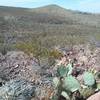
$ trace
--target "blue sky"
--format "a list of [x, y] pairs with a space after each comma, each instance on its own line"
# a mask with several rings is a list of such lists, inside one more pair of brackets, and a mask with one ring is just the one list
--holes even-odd
[[30, 8], [34, 8], [47, 5], [52, 4], [56, 4], [65, 8], [69, 9], [82, 11], [86, 12], [99, 13], [100, 13], [100, 0], [0, 0], [0, 5], [3, 6], [8, 6], [23, 7]]

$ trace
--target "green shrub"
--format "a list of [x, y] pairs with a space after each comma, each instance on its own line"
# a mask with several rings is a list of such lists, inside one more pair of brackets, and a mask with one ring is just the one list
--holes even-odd
[[5, 44], [0, 44], [0, 52], [4, 55], [9, 51], [13, 50], [14, 48], [14, 46], [13, 45]]
[[59, 51], [55, 49], [49, 51], [49, 56], [54, 58], [57, 59], [61, 57], [62, 55], [63, 54]]
[[56, 61], [55, 63], [55, 58], [53, 57], [48, 57], [48, 62], [49, 66], [55, 65]]
[[23, 51], [27, 54], [29, 54], [27, 55], [33, 54], [34, 57], [37, 58], [39, 65], [40, 63], [40, 59], [43, 57], [48, 57], [48, 49], [42, 46], [40, 42], [34, 41], [30, 42], [25, 42], [27, 43], [23, 42], [20, 42], [15, 45], [15, 49], [16, 48], [19, 50]]

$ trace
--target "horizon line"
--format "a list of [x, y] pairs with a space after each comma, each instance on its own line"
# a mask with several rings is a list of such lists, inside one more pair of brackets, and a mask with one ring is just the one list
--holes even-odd
[[35, 7], [29, 7], [17, 6], [12, 6], [0, 5], [0, 7], [9, 7], [16, 8], [29, 9], [34, 9], [38, 8], [36, 9], [44, 7], [50, 6], [54, 5], [52, 6], [57, 6], [66, 10], [77, 11], [78, 12], [90, 14], [100, 14], [99, 12], [95, 12], [85, 11], [72, 9], [67, 8], [62, 6], [58, 4], [46, 4], [48, 5], [43, 5]]

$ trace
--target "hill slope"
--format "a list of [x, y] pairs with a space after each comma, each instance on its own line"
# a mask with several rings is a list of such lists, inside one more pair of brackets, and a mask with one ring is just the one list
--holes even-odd
[[85, 13], [77, 11], [73, 11], [71, 10], [65, 9], [56, 5], [48, 5], [48, 6], [36, 8], [32, 9], [24, 8], [8, 7], [0, 6], [0, 42], [2, 43], [11, 44], [16, 43], [19, 41], [29, 41], [33, 39], [35, 36], [35, 38], [38, 37], [44, 43], [49, 42], [53, 40], [53, 43], [49, 44], [52, 45], [50, 44], [56, 43], [54, 44], [62, 43], [66, 41], [67, 43], [67, 39], [69, 39], [68, 35], [74, 35], [79, 37], [74, 39], [78, 40], [76, 39], [81, 39], [79, 36], [82, 36], [82, 38], [82, 40], [84, 35], [85, 36], [84, 38], [88, 37], [89, 35], [89, 38], [94, 37], [91, 35], [93, 35], [99, 39], [100, 27], [100, 15], [98, 14]]

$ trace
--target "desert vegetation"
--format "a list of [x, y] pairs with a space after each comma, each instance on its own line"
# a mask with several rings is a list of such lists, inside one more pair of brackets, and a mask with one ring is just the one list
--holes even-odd
[[[95, 95], [100, 95], [100, 37], [100, 14], [85, 13], [77, 11], [73, 11], [65, 9], [56, 5], [50, 5], [48, 6], [32, 9], [25, 8], [7, 7], [0, 6], [0, 100], [92, 100], [91, 97], [95, 98]], [[95, 100], [97, 99], [92, 99]]]

